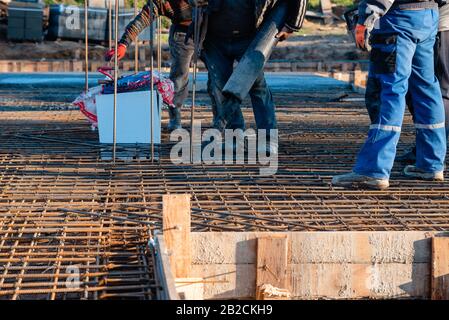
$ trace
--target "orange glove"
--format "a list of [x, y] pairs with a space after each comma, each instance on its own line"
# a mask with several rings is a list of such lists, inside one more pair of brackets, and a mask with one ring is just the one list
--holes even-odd
[[[122, 59], [125, 55], [127, 50], [127, 47], [123, 44], [119, 44], [118, 47], [117, 56], [118, 60]], [[115, 49], [113, 48], [107, 51], [105, 55], [105, 60], [107, 61], [111, 61], [113, 58], [115, 54]]]
[[358, 24], [357, 23], [355, 30], [355, 36], [356, 46], [361, 49], [365, 49], [365, 42], [366, 32], [366, 28], [364, 25]]

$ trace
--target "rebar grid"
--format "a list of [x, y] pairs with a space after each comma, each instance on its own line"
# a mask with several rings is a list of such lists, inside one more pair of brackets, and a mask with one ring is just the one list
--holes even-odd
[[[173, 165], [168, 156], [172, 143], [163, 144], [160, 161], [152, 163], [146, 158], [149, 148], [131, 147], [116, 151], [136, 157], [133, 161], [117, 161], [115, 166], [101, 158], [112, 149], [98, 144], [97, 136], [77, 111], [44, 111], [47, 104], [58, 103], [49, 101], [40, 106], [29, 107], [34, 111], [6, 111], [1, 112], [0, 155], [0, 298], [17, 299], [35, 298], [54, 299], [152, 298], [158, 287], [152, 271], [152, 260], [145, 251], [151, 229], [161, 229], [161, 195], [168, 193], [188, 193], [192, 195], [192, 229], [196, 231], [323, 231], [446, 230], [449, 226], [449, 183], [418, 182], [401, 177], [399, 164], [394, 168], [391, 187], [388, 191], [350, 190], [332, 187], [329, 182], [334, 174], [349, 171], [366, 133], [368, 118], [361, 102], [330, 102], [327, 98], [328, 92], [320, 94], [311, 92], [276, 95], [280, 139], [279, 169], [275, 176], [259, 177], [259, 165]], [[67, 287], [67, 280], [72, 275], [67, 269], [74, 266], [79, 266], [81, 285], [77, 288]], [[399, 153], [413, 138], [411, 123], [407, 117]], [[201, 119], [205, 128], [211, 123], [209, 108], [198, 107], [196, 118]], [[153, 226], [120, 221], [110, 216], [153, 222]], [[5, 110], [15, 103], [2, 100]], [[245, 118], [252, 119], [250, 109], [245, 109]], [[185, 110], [183, 119], [188, 119], [189, 110]], [[165, 132], [163, 142], [170, 140]]]

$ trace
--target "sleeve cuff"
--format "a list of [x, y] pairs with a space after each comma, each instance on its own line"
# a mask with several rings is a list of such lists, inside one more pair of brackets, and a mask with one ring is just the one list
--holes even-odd
[[366, 18], [366, 15], [359, 15], [357, 23], [363, 25], [365, 24], [366, 20], [367, 16]]
[[121, 45], [126, 46], [124, 47], [128, 47], [129, 44], [128, 43], [126, 40], [120, 39], [122, 40], [119, 40], [118, 44]]
[[290, 30], [290, 31], [295, 32], [299, 31], [301, 29], [298, 27], [292, 27], [290, 24], [286, 23], [285, 22], [285, 27]]

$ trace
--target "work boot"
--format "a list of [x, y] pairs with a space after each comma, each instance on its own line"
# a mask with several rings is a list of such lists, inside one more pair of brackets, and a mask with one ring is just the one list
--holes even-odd
[[416, 147], [414, 147], [404, 154], [400, 156], [396, 157], [396, 160], [400, 162], [410, 164], [414, 164], [416, 161]]
[[226, 120], [220, 117], [216, 117], [218, 118], [214, 119], [213, 126], [213, 128], [221, 132], [223, 135], [224, 137], [224, 133], [227, 128], [227, 124]]
[[223, 104], [222, 109], [226, 111], [214, 116], [213, 123], [213, 127], [223, 133], [225, 129], [231, 128], [230, 127], [230, 125], [237, 125], [233, 123], [232, 122], [234, 113], [236, 112], [236, 107], [237, 109], [240, 105], [240, 101], [237, 99], [233, 97], [228, 97]]
[[350, 173], [334, 176], [332, 180], [332, 185], [336, 186], [349, 187], [353, 186], [358, 187], [366, 187], [372, 189], [383, 190], [389, 187], [389, 179], [383, 179], [375, 178], [358, 174], [354, 172], [350, 172]]
[[433, 181], [444, 181], [444, 175], [443, 171], [435, 172], [426, 172], [421, 169], [417, 168], [416, 165], [409, 165], [405, 167], [404, 171], [404, 175], [408, 177], [416, 178], [424, 180]]
[[181, 123], [181, 115], [180, 108], [182, 107], [169, 107], [168, 109], [170, 118], [169, 123], [167, 128], [170, 132], [171, 131], [182, 128]]

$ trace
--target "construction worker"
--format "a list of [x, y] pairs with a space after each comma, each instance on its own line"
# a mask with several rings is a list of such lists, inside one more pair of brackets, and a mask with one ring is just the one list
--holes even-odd
[[[287, 1], [289, 6], [289, 15], [284, 27], [277, 35], [280, 41], [287, 39], [293, 32], [300, 29], [304, 19], [307, 0], [264, 0], [260, 1], [248, 0], [211, 0], [207, 1], [201, 0], [191, 0], [191, 6], [207, 5], [208, 16], [207, 31], [202, 47], [203, 48], [201, 56], [207, 67], [209, 78], [209, 86], [208, 90], [214, 103], [216, 110], [213, 110], [215, 127], [220, 128], [219, 115], [224, 112], [223, 105], [225, 98], [222, 92], [225, 85], [234, 70], [234, 63], [239, 61], [256, 35], [257, 31], [270, 9], [280, 1]], [[258, 129], [272, 129], [276, 128], [275, 108], [271, 92], [267, 85], [263, 71], [262, 71], [249, 92]], [[228, 129], [245, 129], [245, 123], [240, 107], [228, 125]]]
[[332, 183], [336, 186], [359, 186], [380, 189], [388, 188], [390, 175], [396, 153], [396, 147], [399, 139], [405, 108], [405, 98], [408, 90], [410, 89], [415, 110], [415, 120], [417, 148], [416, 164], [407, 166], [404, 171], [405, 176], [430, 180], [443, 181], [444, 161], [446, 153], [445, 118], [441, 92], [434, 71], [433, 49], [438, 28], [438, 5], [432, 1], [402, 0], [363, 0], [359, 5], [359, 19], [356, 29], [356, 42], [358, 47], [365, 48], [368, 38], [371, 45], [369, 77], [378, 79], [380, 87], [380, 100], [379, 113], [372, 122], [367, 139], [360, 152], [352, 172], [334, 177]]
[[[438, 79], [442, 93], [445, 112], [445, 120], [446, 138], [449, 138], [449, 4], [441, 3], [441, 7], [439, 9], [439, 32], [438, 32], [434, 48], [435, 66], [435, 73]], [[376, 121], [379, 112], [380, 100], [380, 84], [377, 78], [369, 77], [367, 82], [365, 98], [365, 103], [370, 119], [372, 122]], [[406, 163], [413, 164], [416, 160], [416, 148], [414, 145], [409, 151], [402, 155], [397, 157], [396, 160]], [[406, 103], [409, 111], [414, 117], [414, 110], [411, 92], [409, 91], [406, 97]]]
[[[175, 90], [174, 101], [175, 108], [169, 108], [170, 119], [168, 129], [173, 130], [181, 128], [181, 114], [180, 110], [188, 94], [189, 67], [194, 53], [193, 41], [185, 41], [187, 31], [192, 19], [192, 10], [187, 0], [149, 0], [148, 1], [137, 16], [128, 24], [119, 42], [118, 49], [118, 59], [124, 58], [128, 47], [145, 28], [149, 27], [158, 15], [168, 17], [172, 23], [169, 35], [169, 45], [171, 57], [171, 68], [169, 78], [173, 81]], [[105, 58], [109, 61], [114, 55], [116, 50], [112, 49], [107, 51]], [[150, 15], [151, 1], [153, 1], [154, 14]]]
[[[438, 32], [434, 49], [435, 63], [435, 73], [439, 81], [440, 87], [442, 94], [445, 112], [445, 120], [446, 138], [449, 139], [449, 4], [443, 3], [442, 4], [439, 10], [439, 32]], [[407, 163], [414, 163], [416, 159], [416, 147], [414, 146], [411, 150], [399, 157], [397, 157], [397, 160]], [[410, 112], [414, 117], [414, 107], [410, 92], [407, 96], [407, 103]]]

